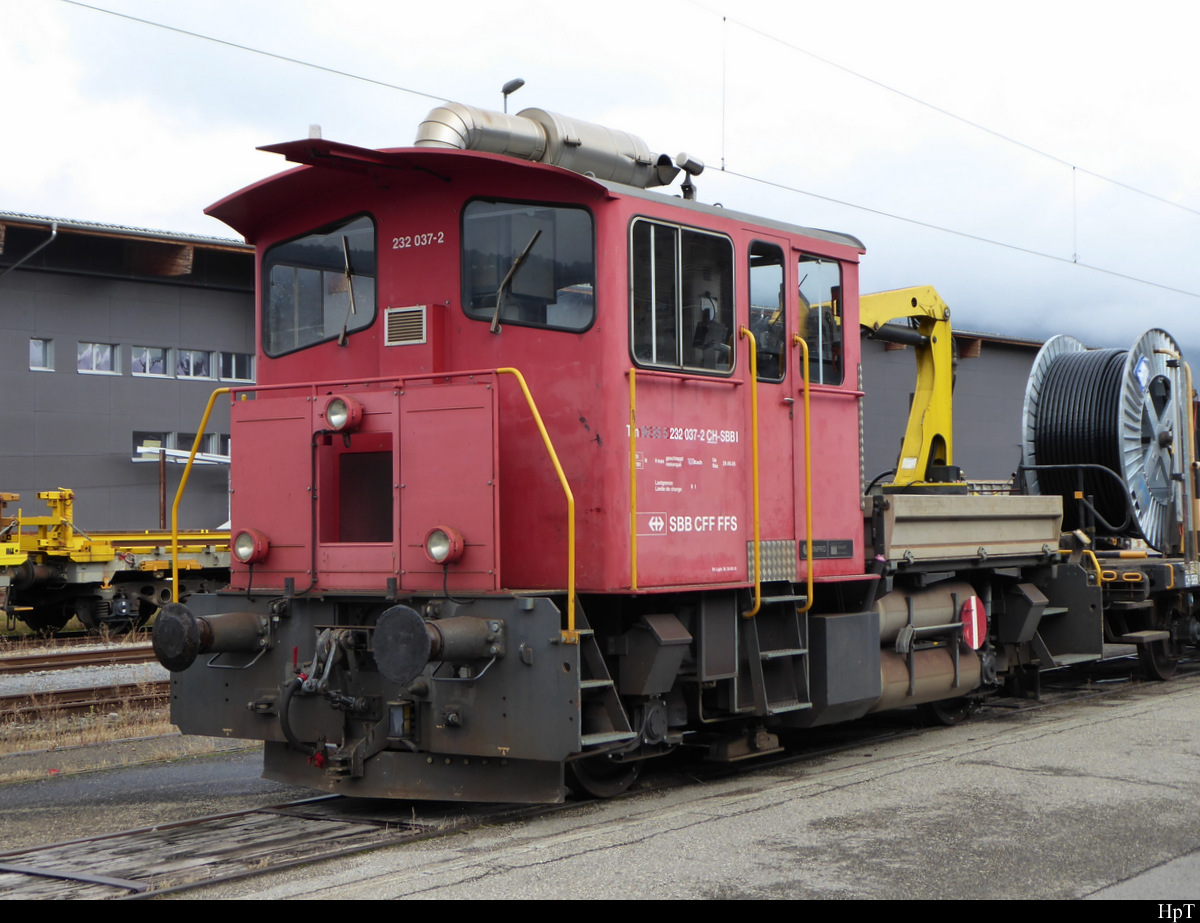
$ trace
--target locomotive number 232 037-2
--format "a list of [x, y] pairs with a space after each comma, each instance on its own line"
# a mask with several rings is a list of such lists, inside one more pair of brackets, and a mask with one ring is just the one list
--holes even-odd
[[393, 237], [392, 250], [441, 244], [444, 242], [444, 232], [438, 231], [409, 236]]

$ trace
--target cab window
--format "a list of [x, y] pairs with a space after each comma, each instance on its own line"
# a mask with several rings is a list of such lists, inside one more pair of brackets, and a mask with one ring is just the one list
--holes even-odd
[[474, 319], [579, 332], [590, 327], [595, 317], [595, 269], [593, 220], [589, 212], [580, 208], [482, 200], [474, 200], [464, 208], [462, 229], [463, 305], [466, 314]]
[[837, 261], [801, 254], [798, 261], [799, 313], [799, 332], [808, 345], [810, 382], [814, 384], [837, 385], [843, 381], [843, 317], [841, 265]]
[[756, 240], [751, 244], [749, 270], [750, 300], [750, 327], [756, 342], [758, 381], [781, 382], [785, 372], [788, 341], [787, 337], [784, 292], [784, 257], [781, 247]]
[[728, 373], [733, 367], [734, 339], [733, 246], [725, 236], [639, 219], [634, 222], [631, 235], [631, 325], [633, 357], [638, 364], [655, 367]]
[[266, 284], [263, 296], [263, 346], [268, 355], [277, 356], [322, 342], [339, 338], [371, 325], [376, 313], [376, 229], [371, 217], [360, 217], [275, 245], [266, 251], [263, 258], [263, 271]]

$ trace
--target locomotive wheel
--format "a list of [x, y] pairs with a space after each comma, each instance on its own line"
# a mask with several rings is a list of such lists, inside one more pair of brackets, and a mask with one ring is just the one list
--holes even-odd
[[1172, 654], [1167, 641], [1161, 641], [1139, 646], [1138, 653], [1142, 668], [1149, 679], [1163, 681], [1167, 680], [1175, 675], [1179, 660]]
[[606, 755], [599, 755], [571, 761], [566, 767], [567, 786], [578, 795], [600, 798], [614, 797], [626, 791], [636, 780], [640, 774], [643, 761], [619, 762]]
[[928, 703], [920, 707], [922, 713], [927, 723], [948, 726], [958, 725], [968, 717], [970, 709], [970, 702], [966, 697]]

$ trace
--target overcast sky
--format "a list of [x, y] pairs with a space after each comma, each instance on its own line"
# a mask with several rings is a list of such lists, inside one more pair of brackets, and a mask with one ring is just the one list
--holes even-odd
[[1163, 326], [1200, 359], [1200, 57], [1194, 49], [1200, 12], [1185, 2], [1143, 2], [1133, 6], [1084, 2], [932, 3], [683, 2], [679, 3], [443, 2], [200, 0], [182, 4], [128, 0], [96, 0], [95, 6], [417, 92], [406, 92], [159, 28], [60, 0], [0, 0], [0, 80], [7, 89], [0, 160], [0, 210], [221, 236], [233, 233], [201, 212], [216, 199], [286, 166], [280, 157], [255, 151], [259, 145], [304, 137], [315, 122], [327, 138], [370, 147], [408, 146], [420, 119], [443, 98], [499, 109], [501, 84], [520, 75], [528, 84], [510, 99], [510, 111], [535, 106], [640, 134], [654, 151], [692, 153], [709, 165], [698, 181], [700, 199], [791, 222], [849, 232], [864, 241], [863, 290], [933, 283], [952, 307], [958, 327], [1035, 338], [1068, 331], [1095, 345], [1128, 347], [1148, 326]]

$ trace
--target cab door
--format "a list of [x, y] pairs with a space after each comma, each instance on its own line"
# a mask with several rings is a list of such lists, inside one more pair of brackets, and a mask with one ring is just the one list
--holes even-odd
[[[790, 381], [799, 374], [795, 361], [796, 350], [791, 346], [794, 323], [787, 312], [789, 267], [787, 242], [757, 233], [747, 252], [748, 267], [746, 289], [748, 296], [748, 326], [754, 337], [758, 415], [761, 564], [763, 581], [796, 580], [797, 513], [794, 468], [803, 448], [795, 436], [800, 430], [796, 410], [796, 389]], [[745, 531], [749, 550], [749, 576], [753, 580], [753, 522], [749, 520]], [[749, 482], [751, 471], [743, 474]]]
[[[859, 387], [850, 373], [858, 337], [857, 324], [847, 333], [847, 295], [856, 296], [846, 283], [847, 266], [842, 261], [795, 248], [790, 255], [795, 274], [797, 336], [792, 338], [793, 371], [789, 387], [794, 398], [796, 522], [798, 574], [804, 580], [808, 508], [811, 502], [814, 574], [817, 578], [859, 574], [862, 570], [861, 480], [859, 458]], [[809, 379], [809, 429], [811, 436], [811, 452], [805, 457], [803, 356], [806, 350]]]

